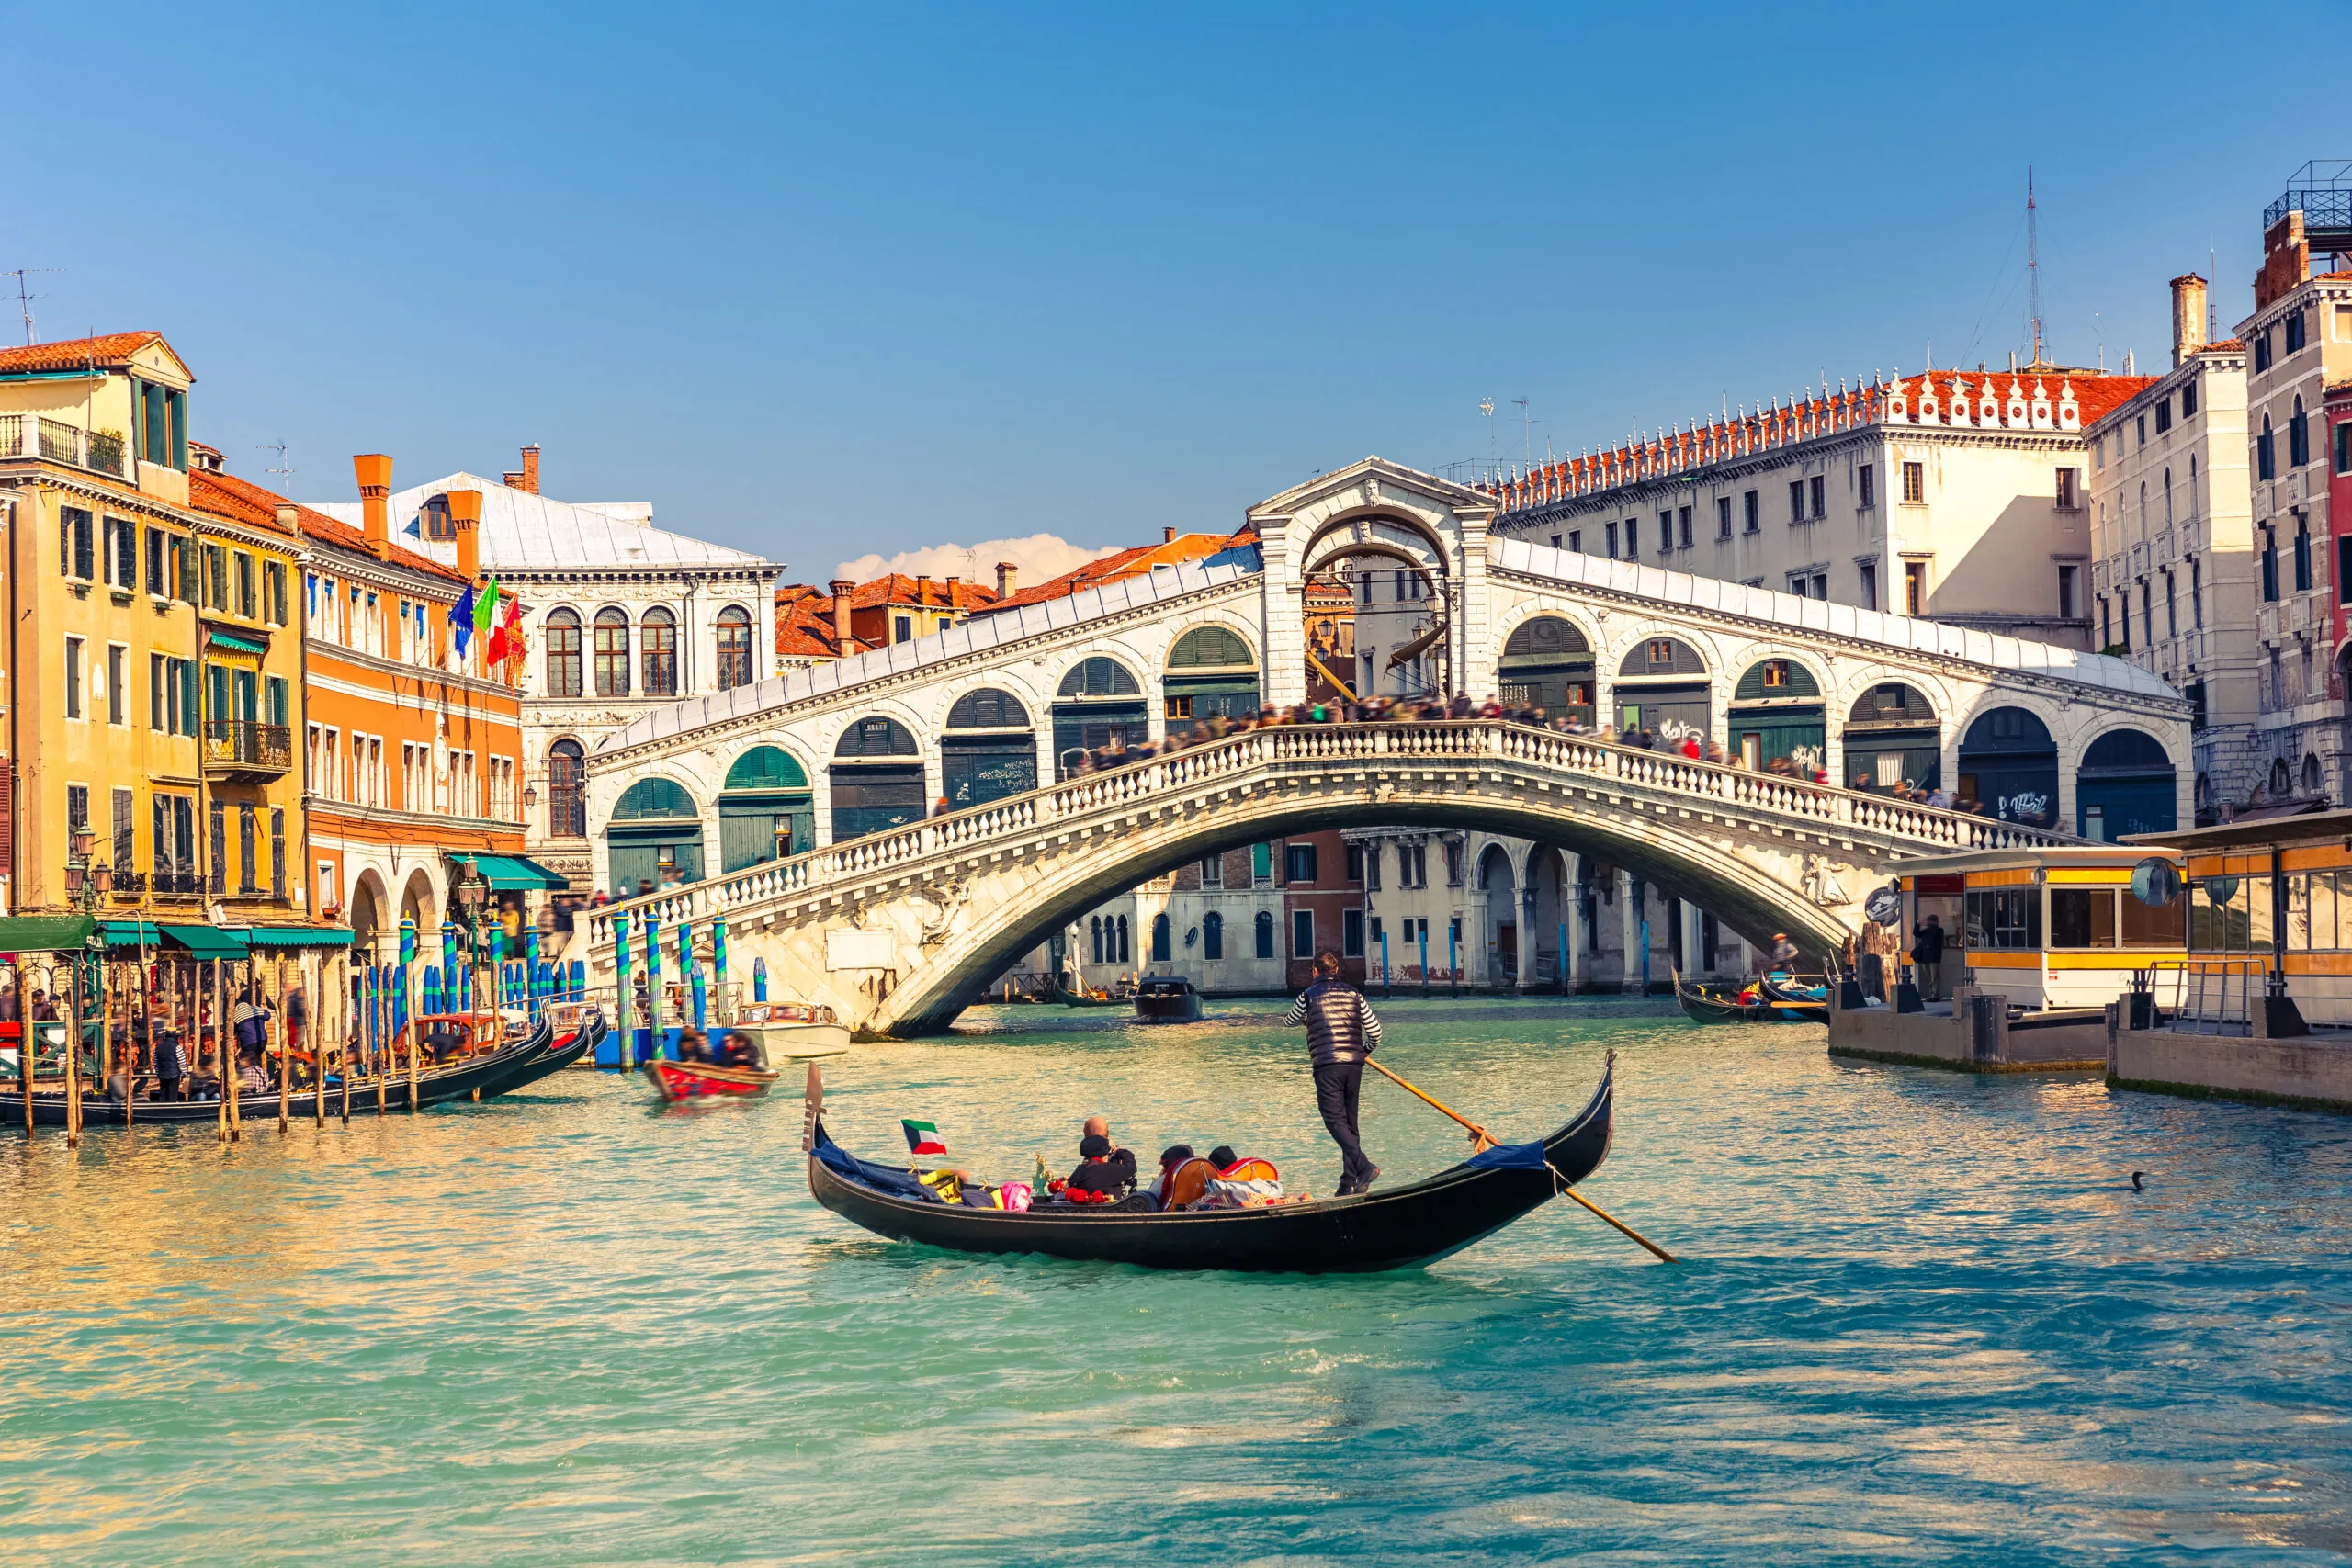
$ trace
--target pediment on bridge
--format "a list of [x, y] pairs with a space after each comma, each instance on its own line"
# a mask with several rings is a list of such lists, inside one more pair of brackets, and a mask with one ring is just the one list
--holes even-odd
[[1354, 463], [1315, 477], [1249, 509], [1248, 517], [1262, 535], [1301, 519], [1316, 525], [1333, 518], [1389, 509], [1412, 513], [1435, 524], [1441, 517], [1483, 528], [1498, 510], [1493, 496], [1374, 455]]

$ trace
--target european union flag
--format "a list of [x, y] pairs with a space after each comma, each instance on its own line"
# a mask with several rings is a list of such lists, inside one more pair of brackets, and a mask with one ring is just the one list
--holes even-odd
[[476, 595], [472, 585], [469, 584], [460, 599], [448, 612], [454, 647], [458, 656], [464, 657], [474, 631], [474, 611]]

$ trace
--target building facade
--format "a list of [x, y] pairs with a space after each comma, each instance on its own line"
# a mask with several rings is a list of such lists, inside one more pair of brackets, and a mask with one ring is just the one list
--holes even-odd
[[12, 913], [67, 908], [101, 865], [112, 886], [101, 911], [201, 920], [207, 887], [222, 874], [204, 832], [212, 784], [200, 668], [205, 641], [198, 602], [200, 539], [218, 546], [219, 531], [189, 503], [188, 398], [194, 377], [159, 333], [130, 333], [0, 351], [0, 516], [7, 523], [11, 610], [5, 672], [8, 787], [5, 906]]
[[[585, 808], [585, 760], [598, 743], [644, 714], [695, 696], [718, 697], [774, 675], [780, 563], [656, 528], [644, 503], [568, 504], [539, 493], [537, 451], [528, 448], [511, 485], [460, 471], [388, 497], [390, 536], [397, 543], [446, 567], [458, 566], [458, 539], [450, 497], [462, 492], [480, 494], [479, 567], [522, 603], [522, 796], [527, 857], [566, 879], [574, 894], [720, 870], [722, 840], [773, 842], [776, 821], [793, 816], [788, 800], [808, 795], [806, 774], [754, 770], [739, 782], [748, 806], [731, 829], [703, 819], [658, 785], [623, 807], [618, 865], [602, 870], [590, 844]], [[314, 509], [354, 527], [364, 524], [359, 504], [331, 502]]]
[[[2259, 705], [2254, 757], [2267, 800], [2346, 799], [2344, 634], [2339, 609], [2345, 567], [2352, 566], [2330, 503], [2324, 423], [2326, 387], [2352, 375], [2352, 272], [2312, 273], [2313, 237], [2293, 190], [2267, 214], [2264, 264], [2255, 284], [2255, 310], [2236, 329], [2247, 350], [2247, 439], [2253, 536], [2263, 597], [2256, 616]], [[2352, 243], [2352, 235], [2325, 239], [2337, 250]]]
[[1496, 531], [1555, 547], [2079, 649], [2089, 647], [2089, 531], [2083, 429], [2149, 383], [2147, 378], [2045, 364], [1999, 370], [1948, 370], [1826, 390], [1601, 453], [1548, 465], [1499, 488]]
[[[2258, 573], [2252, 532], [2246, 463], [2246, 355], [2242, 343], [2206, 343], [2207, 285], [2188, 274], [2173, 280], [2175, 342], [2172, 369], [2090, 425], [2095, 642], [2105, 651], [2131, 659], [2179, 688], [2192, 702], [2195, 810], [2207, 819], [2225, 803], [2245, 804], [2268, 777], [2268, 756], [2256, 735], [2264, 712], [2255, 630], [2266, 584], [2276, 588], [2276, 563]], [[2130, 768], [2126, 757], [2085, 758], [2085, 768]], [[2100, 814], [2101, 837], [2136, 829]], [[2289, 572], [2313, 570], [2308, 546]]]

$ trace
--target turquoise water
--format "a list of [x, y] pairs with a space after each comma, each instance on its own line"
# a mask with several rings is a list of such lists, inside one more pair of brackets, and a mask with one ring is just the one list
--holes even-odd
[[[1669, 1269], [1564, 1202], [1429, 1270], [1364, 1278], [1176, 1276], [1036, 1259], [973, 1259], [881, 1242], [813, 1206], [799, 1169], [799, 1100], [651, 1112], [638, 1084], [575, 1072], [519, 1100], [342, 1128], [255, 1126], [237, 1148], [168, 1130], [0, 1141], [0, 1515], [18, 1562], [420, 1562], [1318, 1563], [1337, 1561], [1691, 1562], [2324, 1562], [2352, 1551], [2352, 1120], [2110, 1093], [2094, 1080], [1973, 1077], [1830, 1063], [1809, 1026], [1696, 1030], [1646, 1004], [1387, 1003], [1386, 1062], [1507, 1134], [1532, 1134], [1581, 1105], [1612, 1045], [1623, 1085], [1615, 1152], [1584, 1190], [1690, 1260]], [[1230, 1141], [1319, 1192], [1336, 1179], [1295, 1043], [1259, 1002], [1219, 1006], [1201, 1026], [1138, 1032], [1088, 1014], [987, 1009], [959, 1040], [865, 1048], [829, 1065], [832, 1124], [851, 1147], [888, 1155], [901, 1114], [936, 1120], [961, 1163], [1024, 1176], [1036, 1151], [1068, 1162], [1080, 1117], [1099, 1109], [1148, 1160], [1166, 1143]], [[1365, 1087], [1366, 1141], [1393, 1182], [1450, 1164], [1462, 1147], [1448, 1122], [1385, 1084]]]

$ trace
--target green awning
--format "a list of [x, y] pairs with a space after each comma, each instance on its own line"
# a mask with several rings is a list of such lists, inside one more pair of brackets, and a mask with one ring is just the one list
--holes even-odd
[[266, 651], [266, 645], [242, 636], [215, 628], [209, 632], [209, 646], [246, 654], [262, 655]]
[[277, 927], [254, 926], [241, 931], [254, 950], [284, 950], [321, 948], [346, 949], [354, 942], [354, 933], [349, 928], [322, 926]]
[[91, 916], [24, 916], [0, 919], [0, 953], [62, 952], [83, 948], [99, 923]]
[[99, 933], [109, 950], [135, 952], [143, 947], [152, 953], [164, 946], [164, 928], [160, 922], [152, 919], [146, 921], [109, 919], [99, 923]]
[[560, 891], [569, 889], [569, 881], [526, 857], [478, 854], [468, 856], [450, 856], [456, 863], [469, 860], [494, 891], [535, 890]]
[[243, 941], [235, 933], [204, 924], [172, 924], [160, 927], [168, 942], [174, 947], [199, 959], [236, 959], [245, 957], [248, 950]]

